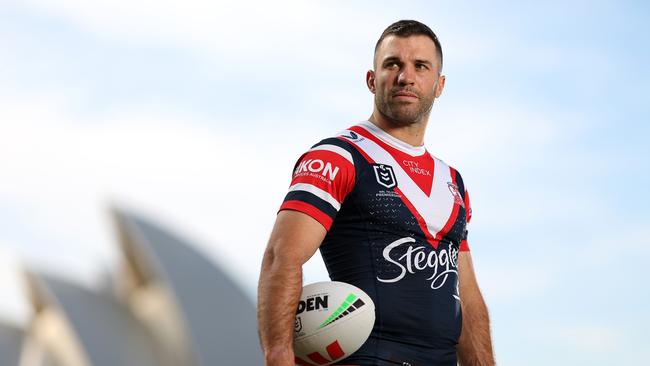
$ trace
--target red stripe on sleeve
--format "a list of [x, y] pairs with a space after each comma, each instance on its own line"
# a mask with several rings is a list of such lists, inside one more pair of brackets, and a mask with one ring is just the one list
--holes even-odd
[[[472, 212], [469, 195], [467, 190], [465, 190], [465, 196], [464, 200], [466, 213], [466, 219], [468, 225], [470, 221], [472, 216]], [[462, 251], [469, 251], [470, 249], [469, 245], [467, 240], [463, 240], [461, 243], [459, 250]]]
[[470, 251], [469, 245], [467, 240], [462, 240], [459, 247], [459, 251], [463, 252]]
[[471, 208], [469, 195], [467, 190], [465, 190], [465, 194], [464, 201], [465, 205], [466, 213], [467, 218], [466, 219], [467, 223], [469, 223], [471, 219], [472, 215], [472, 210]]
[[355, 180], [355, 169], [353, 164], [347, 159], [335, 152], [323, 150], [310, 151], [303, 155], [295, 166], [291, 184], [304, 183], [312, 185], [330, 194], [341, 204], [346, 196], [350, 193], [354, 186]]
[[300, 201], [294, 200], [289, 200], [291, 201], [286, 201], [281, 205], [280, 210], [291, 210], [298, 211], [304, 213], [318, 221], [328, 232], [331, 227], [333, 222], [333, 218], [332, 218], [314, 206], [308, 203]]

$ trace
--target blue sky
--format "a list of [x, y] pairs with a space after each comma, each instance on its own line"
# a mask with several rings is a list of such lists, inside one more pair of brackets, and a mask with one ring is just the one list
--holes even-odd
[[[370, 115], [372, 99], [364, 84], [365, 71], [371, 67], [374, 42], [385, 26], [398, 19], [414, 18], [431, 25], [443, 43], [447, 88], [434, 107], [426, 139], [430, 151], [461, 171], [472, 195], [474, 217], [470, 227], [470, 241], [479, 280], [491, 310], [497, 359], [501, 365], [587, 364], [591, 365], [634, 364], [650, 357], [642, 331], [650, 326], [647, 263], [650, 258], [650, 149], [646, 141], [650, 136], [649, 8], [645, 3], [604, 1], [534, 2], [364, 2], [199, 2], [41, 0], [0, 4], [0, 268], [0, 290], [15, 300], [0, 305], [0, 318], [21, 322], [27, 317], [14, 270], [23, 265], [39, 268], [91, 285], [116, 264], [117, 256], [106, 207], [115, 201], [179, 231], [232, 273], [253, 298], [263, 249], [277, 209], [287, 187], [294, 161], [309, 145]], [[306, 266], [306, 283], [325, 278], [317, 257]]]

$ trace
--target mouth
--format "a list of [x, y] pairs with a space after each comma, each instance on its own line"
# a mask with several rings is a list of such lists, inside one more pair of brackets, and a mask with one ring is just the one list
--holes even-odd
[[393, 98], [400, 99], [419, 99], [419, 96], [416, 94], [415, 93], [403, 90], [402, 90], [395, 92], [392, 94]]

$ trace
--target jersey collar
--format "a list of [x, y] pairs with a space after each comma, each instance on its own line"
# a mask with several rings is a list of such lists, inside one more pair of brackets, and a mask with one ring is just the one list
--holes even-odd
[[363, 121], [359, 123], [359, 127], [360, 126], [368, 131], [387, 144], [396, 149], [411, 156], [418, 156], [423, 155], [426, 151], [424, 145], [418, 146], [414, 146], [400, 140], [392, 136], [381, 129], [371, 122], [369, 121]]

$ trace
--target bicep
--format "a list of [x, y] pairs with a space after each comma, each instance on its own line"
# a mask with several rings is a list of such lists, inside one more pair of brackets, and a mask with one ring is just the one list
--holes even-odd
[[274, 260], [280, 259], [302, 265], [313, 255], [320, 245], [327, 232], [324, 226], [315, 219], [304, 213], [292, 210], [283, 210], [278, 213], [274, 227], [267, 248], [267, 255], [271, 255]]

